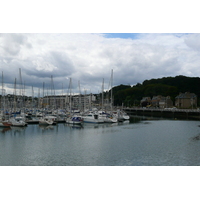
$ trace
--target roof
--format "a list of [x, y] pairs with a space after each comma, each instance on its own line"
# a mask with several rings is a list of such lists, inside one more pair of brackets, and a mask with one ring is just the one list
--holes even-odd
[[183, 99], [187, 99], [196, 98], [197, 96], [193, 93], [185, 92], [187, 93], [181, 93], [177, 96], [175, 98]]

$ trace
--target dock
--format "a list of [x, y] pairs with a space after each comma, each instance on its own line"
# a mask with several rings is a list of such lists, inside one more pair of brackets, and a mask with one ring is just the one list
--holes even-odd
[[131, 116], [135, 115], [142, 116], [160, 117], [167, 118], [185, 119], [200, 120], [200, 110], [198, 109], [178, 109], [168, 108], [163, 109], [155, 108], [123, 108], [123, 109], [127, 114]]

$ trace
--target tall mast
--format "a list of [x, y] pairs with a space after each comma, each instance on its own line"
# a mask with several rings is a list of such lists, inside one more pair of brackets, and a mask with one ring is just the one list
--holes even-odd
[[53, 81], [53, 77], [51, 74], [51, 95], [53, 99], [53, 104], [52, 108], [54, 108], [55, 110], [56, 106], [55, 93], [54, 82]]
[[104, 79], [103, 77], [102, 90], [102, 109], [103, 111], [104, 103]]
[[71, 105], [72, 103], [71, 100], [72, 102], [71, 97], [71, 93], [72, 81], [70, 77], [70, 100], [69, 104], [70, 108], [70, 114], [71, 112]]
[[80, 81], [78, 81], [79, 91], [79, 110], [82, 110], [81, 97], [81, 92], [80, 85]]
[[23, 101], [22, 103], [23, 99], [23, 90], [22, 79], [21, 72], [21, 68], [19, 68], [19, 79], [20, 83], [18, 84], [20, 84], [19, 91], [19, 96], [20, 110], [22, 107]]
[[43, 94], [42, 101], [42, 108], [44, 108], [44, 102], [45, 104], [44, 99], [44, 90], [45, 84], [44, 86], [45, 83], [43, 81], [43, 92], [42, 96]]
[[33, 107], [34, 94], [34, 90], [32, 85], [32, 110], [34, 106]]
[[39, 106], [40, 104], [40, 88], [38, 88], [38, 109], [41, 107]]
[[112, 92], [113, 82], [113, 68], [111, 71], [111, 112], [113, 108], [112, 109], [113, 104], [112, 106], [113, 102], [113, 96]]
[[16, 112], [16, 79], [15, 77], [14, 88], [14, 103], [13, 101], [14, 105], [14, 112]]
[[2, 99], [1, 105], [3, 109], [4, 111], [5, 109], [5, 99], [4, 95], [5, 97], [4, 89], [4, 85], [3, 74], [3, 70], [2, 73], [2, 96], [1, 101]]
[[62, 93], [60, 101], [60, 108], [63, 109], [63, 82], [62, 84]]

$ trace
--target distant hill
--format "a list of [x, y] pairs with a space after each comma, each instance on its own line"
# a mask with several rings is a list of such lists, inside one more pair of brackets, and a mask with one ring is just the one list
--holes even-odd
[[121, 85], [114, 87], [113, 88], [114, 105], [118, 106], [122, 105], [122, 103], [126, 106], [140, 105], [139, 104], [141, 99], [144, 97], [148, 96], [152, 98], [152, 97], [157, 95], [170, 96], [173, 101], [174, 101], [176, 96], [181, 92], [183, 93], [188, 92], [194, 93], [197, 95], [198, 99], [198, 105], [200, 105], [200, 78], [198, 77], [188, 77], [180, 75], [179, 76], [173, 77], [165, 77], [157, 79], [146, 80], [141, 84], [139, 83], [131, 87], [130, 85]]

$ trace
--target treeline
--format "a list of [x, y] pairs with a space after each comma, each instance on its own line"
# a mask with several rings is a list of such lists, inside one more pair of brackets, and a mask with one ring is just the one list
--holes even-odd
[[137, 106], [139, 105], [142, 98], [143, 97], [151, 97], [159, 95], [166, 96], [170, 96], [173, 102], [175, 102], [175, 98], [181, 91], [182, 93], [189, 92], [194, 93], [197, 95], [198, 101], [198, 105], [200, 105], [200, 78], [198, 77], [188, 77], [180, 75], [179, 76], [173, 77], [165, 77], [157, 79], [146, 80], [141, 84], [139, 83], [133, 86], [127, 85], [120, 85], [113, 88], [114, 105], [117, 106], [121, 106], [123, 102], [124, 107], [125, 106]]

